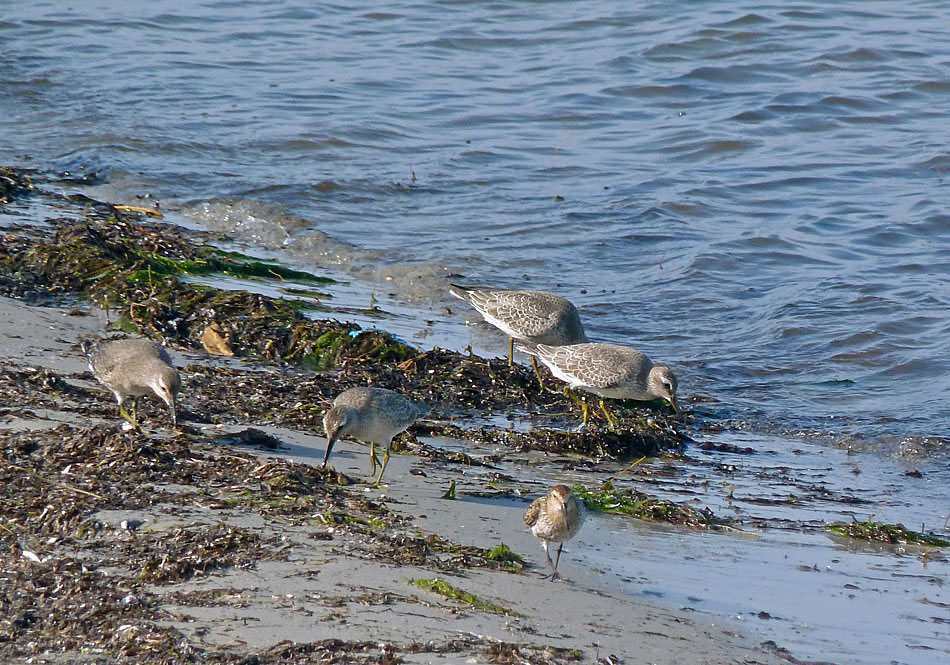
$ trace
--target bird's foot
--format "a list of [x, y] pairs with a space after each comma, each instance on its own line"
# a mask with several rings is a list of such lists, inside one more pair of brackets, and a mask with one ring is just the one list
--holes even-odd
[[607, 408], [603, 400], [601, 399], [599, 404], [600, 408], [608, 423], [608, 426], [611, 431], [617, 431], [618, 427], [618, 421], [610, 412]]
[[123, 430], [130, 431], [136, 431], [134, 430], [142, 431], [135, 416], [129, 414], [125, 407], [119, 406], [119, 413], [126, 422], [123, 425]]

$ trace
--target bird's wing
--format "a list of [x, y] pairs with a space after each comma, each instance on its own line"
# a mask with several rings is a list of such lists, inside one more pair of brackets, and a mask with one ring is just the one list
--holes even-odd
[[534, 525], [537, 521], [543, 506], [546, 497], [540, 497], [532, 502], [523, 515], [523, 520], [526, 525], [530, 527]]
[[637, 365], [637, 358], [643, 355], [634, 350], [605, 344], [579, 344], [575, 345], [555, 347], [538, 345], [539, 358], [552, 368], [556, 367], [562, 373], [575, 378], [578, 383], [595, 388], [608, 388], [624, 382]]

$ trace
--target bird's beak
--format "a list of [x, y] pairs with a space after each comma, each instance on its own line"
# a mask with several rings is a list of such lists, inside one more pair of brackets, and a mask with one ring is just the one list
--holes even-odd
[[323, 466], [325, 467], [329, 459], [332, 448], [336, 441], [338, 437], [336, 431], [327, 437], [327, 446], [325, 456], [323, 462]]
[[677, 415], [681, 414], [682, 412], [676, 401], [675, 396], [671, 395], [668, 399], [669, 402], [674, 411], [674, 414]]
[[173, 398], [169, 404], [169, 410], [173, 423], [173, 427], [177, 427], [177, 414], [176, 403]]

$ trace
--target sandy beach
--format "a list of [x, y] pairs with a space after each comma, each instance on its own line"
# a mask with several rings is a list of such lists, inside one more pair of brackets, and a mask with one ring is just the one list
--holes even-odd
[[[83, 300], [52, 308], [4, 296], [0, 300], [0, 358], [3, 500], [0, 652], [6, 662], [99, 663], [257, 662], [766, 663], [799, 662], [780, 648], [744, 637], [734, 625], [719, 625], [689, 611], [666, 608], [611, 590], [610, 574], [583, 566], [584, 538], [569, 543], [559, 564], [564, 580], [549, 582], [541, 548], [521, 522], [524, 508], [581, 458], [574, 454], [508, 449], [458, 439], [440, 450], [424, 425], [405, 438], [407, 450], [393, 456], [381, 489], [371, 488], [367, 448], [349, 440], [338, 441], [329, 470], [319, 469], [326, 446], [319, 420], [340, 374], [209, 354], [197, 348], [169, 348], [182, 376], [180, 428], [175, 432], [156, 400], [142, 400], [143, 431], [123, 431], [112, 395], [94, 381], [78, 345], [82, 337], [110, 337], [105, 311]], [[316, 390], [310, 403], [282, 401], [280, 397], [309, 386]], [[502, 456], [522, 474], [516, 478], [493, 472], [490, 466]], [[500, 555], [502, 543], [524, 561]], [[584, 529], [603, 528], [595, 514]], [[456, 499], [443, 498], [454, 480]], [[468, 455], [449, 454], [454, 446]]]

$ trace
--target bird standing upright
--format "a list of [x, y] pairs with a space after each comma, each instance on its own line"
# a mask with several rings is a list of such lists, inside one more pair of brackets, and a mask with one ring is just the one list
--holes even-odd
[[[540, 540], [545, 551], [548, 563], [552, 570], [551, 579], [555, 580], [559, 578], [557, 570], [563, 543], [574, 537], [585, 520], [585, 511], [581, 501], [572, 495], [570, 489], [564, 485], [557, 485], [545, 496], [535, 500], [524, 513], [523, 520], [535, 536]], [[549, 551], [549, 542], [559, 543], [555, 561], [552, 562]]]

